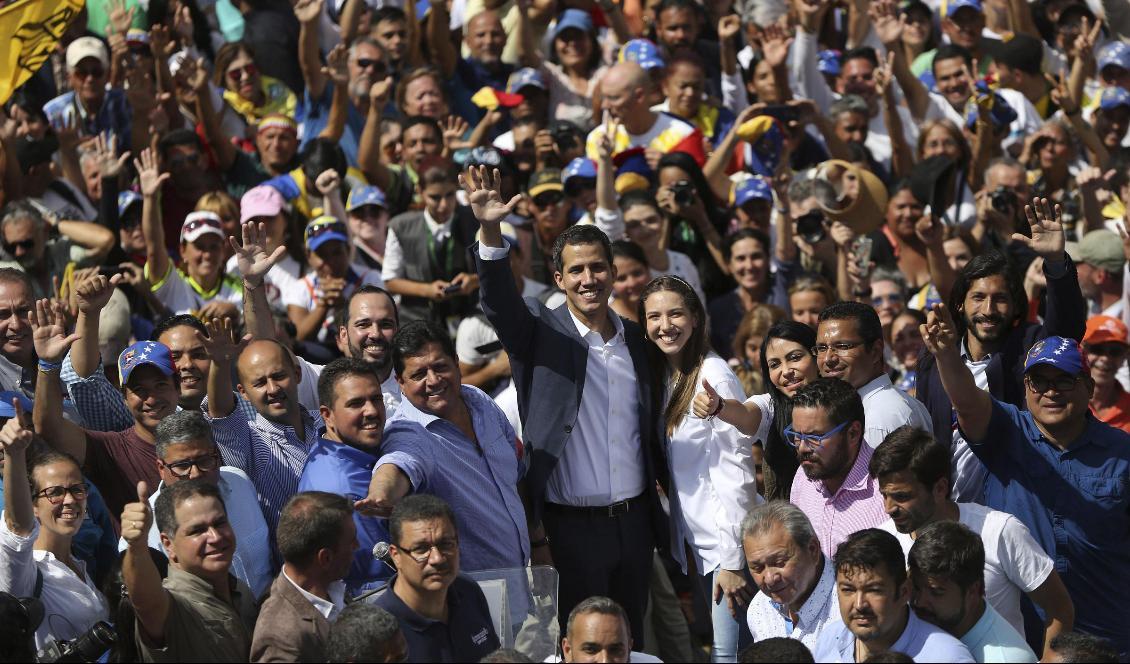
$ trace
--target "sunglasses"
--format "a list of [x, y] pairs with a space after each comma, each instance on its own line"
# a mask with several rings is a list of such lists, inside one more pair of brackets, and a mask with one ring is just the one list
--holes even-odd
[[84, 482], [66, 487], [62, 486], [54, 486], [48, 487], [34, 494], [33, 498], [46, 498], [53, 505], [57, 505], [62, 503], [67, 493], [69, 493], [77, 500], [84, 500], [89, 490], [88, 484]]
[[347, 230], [345, 224], [336, 221], [331, 223], [312, 224], [305, 229], [305, 239], [308, 241], [321, 235], [330, 232], [335, 232], [343, 234], [347, 234]]
[[533, 199], [534, 204], [540, 208], [546, 208], [563, 204], [565, 197], [562, 192], [553, 191], [540, 194]]
[[3, 246], [6, 252], [13, 255], [17, 249], [22, 249], [25, 251], [31, 251], [35, 245], [35, 240], [33, 239], [24, 240], [15, 242], [3, 242]]
[[250, 78], [259, 72], [255, 64], [248, 64], [238, 68], [232, 69], [227, 72], [228, 78], [233, 82], [239, 82], [244, 78]]
[[354, 63], [361, 69], [373, 69], [374, 74], [379, 75], [384, 74], [387, 70], [382, 61], [380, 60], [368, 58], [358, 58]]
[[181, 238], [187, 235], [194, 232], [199, 229], [206, 227], [212, 228], [223, 232], [221, 223], [215, 219], [207, 218], [196, 218], [183, 225], [181, 231]]
[[79, 79], [91, 78], [100, 79], [105, 75], [105, 71], [103, 67], [99, 66], [80, 66], [75, 68], [74, 73]]

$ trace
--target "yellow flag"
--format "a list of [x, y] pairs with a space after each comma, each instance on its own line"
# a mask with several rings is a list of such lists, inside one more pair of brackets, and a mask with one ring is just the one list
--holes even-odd
[[14, 91], [41, 67], [48, 59], [67, 26], [82, 8], [85, 0], [18, 0], [0, 9], [0, 85], [0, 103], [5, 103]]

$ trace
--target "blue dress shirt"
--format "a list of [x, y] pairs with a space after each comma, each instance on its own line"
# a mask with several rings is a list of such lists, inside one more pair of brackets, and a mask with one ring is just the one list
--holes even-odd
[[994, 399], [990, 425], [982, 441], [967, 439], [989, 472], [984, 493], [986, 506], [1015, 515], [1052, 559], [1075, 605], [1075, 627], [1111, 640], [1122, 654], [1130, 651], [1130, 613], [1123, 594], [1111, 591], [1112, 580], [1130, 578], [1130, 434], [1100, 422], [1089, 414], [1086, 430], [1064, 451], [1049, 442], [1037, 428], [1031, 413]]
[[[342, 495], [353, 502], [363, 499], [367, 496], [372, 473], [377, 460], [375, 455], [339, 442], [320, 437], [311, 449], [298, 483], [298, 491], [321, 491]], [[390, 542], [386, 520], [362, 515], [355, 511], [353, 517], [356, 527], [359, 547], [354, 554], [354, 559], [344, 580], [349, 594], [354, 596], [382, 585], [394, 572], [389, 566], [372, 555], [373, 546], [378, 542]]]
[[977, 662], [990, 663], [1033, 663], [1038, 661], [1036, 656], [1026, 642], [1024, 637], [997, 612], [989, 602], [984, 603], [985, 610], [981, 617], [960, 640], [969, 650]]
[[[908, 620], [902, 633], [888, 650], [906, 654], [917, 662], [958, 662], [971, 663], [975, 661], [968, 650], [959, 640], [935, 626], [920, 619], [907, 606]], [[851, 663], [855, 662], [855, 636], [841, 620], [829, 624], [822, 630], [813, 653], [816, 662], [832, 662]]]

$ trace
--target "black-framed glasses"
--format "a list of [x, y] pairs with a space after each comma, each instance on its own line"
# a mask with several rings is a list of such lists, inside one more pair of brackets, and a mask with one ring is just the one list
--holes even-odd
[[830, 351], [839, 356], [846, 356], [853, 350], [858, 347], [863, 346], [866, 342], [861, 340], [859, 341], [837, 341], [830, 344], [817, 344], [809, 350], [815, 355], [820, 356], [825, 354]]
[[32, 499], [45, 498], [53, 505], [61, 504], [65, 498], [66, 494], [70, 493], [76, 500], [84, 500], [89, 492], [89, 485], [85, 482], [64, 487], [59, 485], [47, 487], [33, 494]]
[[372, 69], [375, 76], [383, 76], [387, 73], [387, 69], [381, 60], [369, 58], [359, 58], [355, 60], [356, 66], [361, 69]]
[[1053, 389], [1058, 393], [1065, 393], [1075, 388], [1080, 380], [1079, 376], [1062, 375], [1052, 379], [1036, 375], [1029, 374], [1025, 378], [1030, 390], [1035, 394], [1042, 395]]
[[815, 448], [819, 448], [823, 446], [827, 440], [834, 436], [845, 428], [851, 421], [846, 421], [822, 434], [809, 434], [796, 432], [791, 425], [784, 427], [783, 434], [786, 442], [794, 448], [803, 443]]
[[406, 554], [418, 564], [423, 565], [427, 563], [431, 555], [433, 549], [437, 550], [445, 560], [450, 559], [458, 553], [458, 540], [454, 538], [447, 538], [431, 544], [421, 544], [410, 549], [397, 545], [397, 548]]
[[35, 245], [35, 239], [28, 239], [26, 240], [11, 242], [3, 242], [3, 246], [6, 252], [13, 255], [17, 249], [22, 249], [25, 251], [31, 251]]
[[209, 472], [220, 466], [220, 455], [214, 452], [209, 454], [182, 460], [171, 463], [159, 462], [161, 466], [167, 469], [175, 476], [179, 478], [188, 477], [191, 473], [192, 468], [195, 467], [201, 472]]

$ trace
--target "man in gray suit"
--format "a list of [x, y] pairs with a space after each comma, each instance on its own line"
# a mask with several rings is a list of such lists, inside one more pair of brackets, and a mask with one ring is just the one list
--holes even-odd
[[641, 646], [652, 552], [656, 544], [667, 544], [666, 522], [657, 500], [656, 481], [667, 468], [658, 439], [658, 410], [640, 326], [611, 313], [608, 302], [615, 275], [609, 238], [593, 225], [568, 227], [553, 245], [554, 280], [566, 296], [566, 305], [550, 310], [534, 299], [522, 300], [506, 258], [509, 250], [498, 227], [519, 199], [503, 202], [499, 192], [500, 174], [480, 167], [460, 176], [481, 229], [481, 241], [475, 248], [482, 306], [510, 358], [529, 462], [525, 480], [533, 562], [554, 564], [560, 575], [559, 616], [567, 616], [574, 606], [592, 595], [610, 596], [625, 608], [635, 643]]
[[284, 564], [260, 610], [253, 637], [250, 662], [284, 661], [326, 662], [325, 650], [331, 623], [344, 608], [345, 587], [342, 580], [350, 568], [357, 542], [351, 501], [339, 495], [315, 491], [296, 493], [283, 508], [277, 530], [278, 545]]

